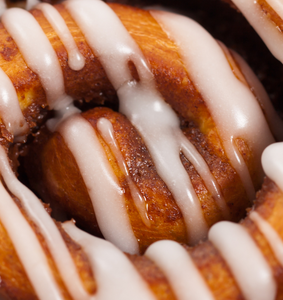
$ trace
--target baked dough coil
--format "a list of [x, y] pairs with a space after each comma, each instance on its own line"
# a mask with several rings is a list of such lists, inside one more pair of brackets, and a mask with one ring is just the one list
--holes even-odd
[[[254, 94], [249, 90], [254, 88], [254, 81], [244, 62], [235, 54], [216, 42], [205, 32], [193, 23], [201, 32], [204, 48], [212, 44], [221, 63], [229, 73], [229, 80], [236, 83], [232, 92], [227, 91], [217, 108], [227, 103], [226, 99], [238, 91], [238, 84], [243, 95], [235, 96], [235, 99], [249, 98], [247, 108], [236, 102], [233, 111], [241, 107], [241, 117], [252, 120], [247, 126], [251, 132], [238, 130], [242, 125], [234, 118], [235, 127], [240, 126], [234, 136], [226, 134], [227, 118], [222, 118], [226, 111], [211, 107], [213, 103], [207, 103], [205, 98], [213, 97], [205, 92], [212, 89], [192, 79], [193, 71], [189, 72], [176, 41], [169, 38], [169, 33], [155, 20], [150, 12], [117, 5], [111, 6], [149, 63], [157, 90], [172, 110], [178, 116], [182, 131], [181, 139], [185, 138], [201, 157], [196, 159], [197, 163], [190, 162], [186, 149], [182, 148], [181, 161], [183, 166], [177, 175], [181, 178], [179, 182], [191, 181], [193, 189], [188, 192], [188, 188], [176, 186], [169, 174], [174, 170], [170, 166], [169, 156], [160, 159], [168, 161], [167, 171], [161, 171], [164, 164], [158, 167], [158, 153], [153, 154], [147, 135], [141, 137], [142, 128], [136, 132], [133, 126], [120, 116], [106, 112], [96, 113], [94, 124], [102, 117], [108, 115], [113, 121], [115, 136], [119, 126], [126, 126], [116, 137], [118, 145], [128, 169], [124, 172], [113, 152], [104, 140], [104, 147], [115, 171], [126, 198], [127, 214], [141, 253], [153, 242], [162, 239], [170, 239], [185, 243], [193, 244], [205, 236], [208, 228], [217, 221], [225, 219], [239, 221], [243, 216], [261, 182], [260, 153], [273, 139], [266, 125], [262, 112]], [[29, 168], [32, 185], [46, 202], [56, 200], [79, 225], [91, 232], [99, 232], [97, 222], [97, 207], [93, 210], [86, 186], [91, 186], [80, 174], [76, 160], [57, 138], [48, 143], [45, 150], [34, 150], [37, 157], [31, 152], [29, 166], [37, 164], [36, 168]], [[116, 93], [107, 78], [101, 65], [106, 63], [95, 57], [96, 49], [90, 49], [82, 34], [63, 5], [57, 6], [72, 33], [80, 51], [86, 59], [85, 67], [80, 71], [74, 71], [67, 65], [67, 54], [55, 32], [47, 34], [57, 54], [63, 70], [66, 93], [74, 98], [94, 101], [99, 104], [104, 103], [103, 95], [117, 105]], [[199, 199], [191, 206], [200, 207], [190, 214], [185, 212], [192, 209], [175, 200], [182, 197], [184, 193], [192, 193], [188, 197]], [[136, 82], [142, 81], [139, 67], [134, 56], [129, 65], [131, 75]], [[195, 232], [191, 224], [192, 214], [199, 221], [197, 228], [206, 227]], [[45, 21], [40, 10], [32, 11], [40, 23]], [[205, 180], [200, 172], [204, 163], [208, 168], [204, 173], [209, 173]], [[61, 155], [69, 157], [68, 164], [59, 164]], [[46, 33], [52, 30], [46, 23], [43, 27]], [[260, 100], [265, 97], [256, 89], [257, 96]], [[259, 115], [261, 128], [253, 117]], [[122, 231], [122, 225], [117, 223], [114, 227]], [[108, 66], [106, 72], [110, 76], [112, 66]], [[113, 241], [106, 233], [107, 229], [103, 229], [103, 235]], [[146, 163], [141, 163], [136, 157], [137, 153], [141, 158]], [[236, 156], [241, 160], [237, 170]], [[137, 252], [124, 247], [124, 251]], [[250, 111], [255, 106], [258, 113]], [[123, 112], [131, 120], [130, 113]], [[132, 193], [130, 185], [136, 186]], [[76, 190], [67, 188], [76, 185]], [[110, 196], [99, 196], [102, 200]], [[135, 202], [134, 197], [143, 199]], [[253, 138], [253, 142], [248, 140], [248, 136]], [[156, 186], [151, 186], [154, 178]], [[210, 69], [218, 67], [212, 64]], [[169, 132], [172, 128], [162, 130]], [[109, 219], [112, 212], [108, 211]], [[258, 128], [256, 133], [252, 128]], [[125, 177], [125, 172], [131, 173]], [[124, 227], [129, 227], [129, 221]], [[264, 114], [268, 114], [265, 107]], [[64, 176], [64, 181], [59, 180]], [[201, 58], [195, 59], [201, 62]], [[201, 165], [198, 170], [197, 164]]]
[[[243, 297], [247, 299], [273, 299], [281, 297], [280, 231], [282, 193], [273, 182], [267, 181], [258, 197], [255, 209], [240, 225], [224, 222], [214, 225], [209, 233], [209, 241], [193, 248], [183, 247], [174, 242], [167, 241], [155, 243], [147, 249], [145, 256], [125, 255], [107, 242], [96, 238], [76, 229], [72, 223], [54, 224], [47, 214], [48, 207], [44, 207], [33, 194], [19, 183], [13, 174], [3, 148], [1, 148], [0, 166], [4, 184], [0, 185], [2, 210], [0, 209], [2, 229], [1, 255], [3, 259], [0, 269], [2, 281], [1, 290], [5, 296], [14, 299], [31, 299], [37, 297], [41, 299], [62, 299], [66, 298], [87, 299], [94, 297], [104, 299], [120, 298], [125, 299], [182, 299], [190, 294], [192, 299], [235, 299]], [[101, 89], [94, 84], [92, 90], [87, 90], [93, 83], [87, 79], [96, 75], [96, 69], [83, 73], [90, 61], [101, 72], [96, 83], [104, 88], [107, 84], [114, 101], [116, 95], [99, 62], [88, 47], [89, 56], [82, 51], [88, 46], [84, 40], [76, 43], [86, 59], [85, 69], [75, 72], [68, 68], [66, 54], [63, 47], [47, 25], [43, 26], [44, 20], [40, 9], [32, 12], [41, 24], [50, 40], [52, 35], [57, 42], [52, 42], [52, 46], [57, 49], [65, 80], [66, 94], [79, 98], [93, 99], [93, 91], [101, 94]], [[11, 47], [4, 51], [9, 53], [5, 60], [9, 63], [17, 58], [19, 64], [15, 65], [11, 63], [18, 72], [20, 85], [16, 85], [21, 107], [31, 128], [41, 118], [40, 109], [47, 106], [46, 95], [53, 100], [45, 78], [40, 78], [27, 67], [14, 44], [15, 55], [10, 55]], [[187, 107], [175, 105], [173, 90], [180, 93], [177, 83], [171, 80], [165, 83], [165, 91], [159, 86], [159, 91], [178, 114], [183, 122], [183, 133], [190, 127], [210, 146], [209, 153], [216, 154], [220, 147], [220, 154], [224, 153], [219, 137], [221, 129], [216, 127], [203, 101], [199, 98], [192, 97], [192, 103], [193, 115], [187, 115]], [[127, 125], [131, 134], [137, 134], [122, 115], [104, 108], [94, 110], [94, 116], [87, 112], [94, 121], [103, 125], [110, 125], [105, 120], [114, 120], [113, 127], [123, 123]], [[233, 55], [222, 46], [220, 51], [237, 75], [236, 80], [245, 86], [245, 91], [252, 77], [245, 78], [236, 65], [247, 66], [239, 59], [234, 62]], [[240, 153], [247, 162], [250, 173], [255, 173], [254, 182], [260, 181], [257, 177], [258, 171], [247, 158], [252, 153], [247, 145], [249, 141], [240, 137], [235, 142]], [[140, 73], [137, 57], [133, 55], [135, 67], [130, 63], [131, 77], [130, 86], [138, 86], [151, 75]], [[180, 74], [161, 64], [167, 73], [177, 80], [181, 86], [189, 84], [188, 89], [199, 95], [192, 85], [192, 81], [176, 75]], [[123, 11], [131, 11], [130, 18], [136, 14], [146, 15], [159, 28], [148, 13], [127, 7], [112, 5], [122, 20]], [[3, 143], [7, 145], [13, 134], [7, 130], [7, 122], [6, 127], [2, 129]], [[243, 191], [238, 176], [233, 169], [233, 188]], [[67, 5], [76, 9], [78, 5], [90, 5], [91, 12], [91, 1], [74, 1]], [[174, 51], [176, 59], [168, 59], [171, 64], [180, 64], [184, 73], [184, 64], [180, 62], [178, 51]], [[152, 67], [158, 87], [159, 72]], [[6, 25], [10, 26], [8, 14], [3, 18]], [[58, 103], [50, 102], [50, 106], [59, 110]], [[246, 263], [241, 264], [234, 260], [235, 255]], [[70, 16], [61, 4], [62, 15]], [[151, 60], [150, 55], [146, 58], [154, 67], [156, 60]], [[14, 43], [6, 33], [6, 37], [3, 41]], [[9, 76], [15, 86], [16, 74]], [[168, 256], [176, 256], [168, 266]], [[232, 168], [224, 157], [222, 164], [226, 161], [226, 168]], [[79, 30], [73, 23], [74, 33], [78, 34]], [[64, 132], [64, 122], [57, 127]], [[194, 278], [189, 285], [187, 281], [189, 277]], [[146, 87], [152, 87], [150, 79]], [[174, 273], [166, 272], [173, 267]], [[106, 64], [102, 52], [100, 57]], [[25, 85], [30, 78], [31, 85]], [[237, 244], [244, 245], [238, 250]], [[250, 276], [243, 277], [248, 271]], [[171, 42], [171, 48], [177, 47]], [[115, 134], [115, 138], [119, 141], [119, 136]], [[270, 237], [275, 237], [276, 244]], [[11, 218], [13, 212], [17, 217]], [[146, 38], [143, 33], [140, 38]], [[158, 105], [163, 105], [156, 100]], [[205, 136], [207, 130], [209, 135]], [[213, 172], [214, 168], [209, 166]]]

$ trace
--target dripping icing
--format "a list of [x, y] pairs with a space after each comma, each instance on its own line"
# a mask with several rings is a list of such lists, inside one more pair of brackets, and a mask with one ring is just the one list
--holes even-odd
[[195, 168], [198, 173], [204, 181], [207, 189], [211, 194], [222, 212], [224, 219], [230, 219], [230, 213], [220, 188], [216, 180], [209, 169], [207, 164], [198, 151], [190, 141], [179, 131], [179, 136], [180, 148], [185, 157], [190, 161]]
[[7, 130], [12, 134], [18, 139], [22, 137], [27, 133], [29, 128], [21, 110], [15, 88], [11, 81], [4, 71], [0, 67], [0, 111], [2, 120]]
[[244, 84], [249, 88], [250, 88], [249, 84], [248, 84], [244, 75], [243, 74], [242, 68], [239, 67], [238, 62], [237, 60], [237, 63], [234, 56], [232, 56], [233, 51], [232, 50], [227, 48], [223, 43], [217, 40], [218, 43], [225, 55], [227, 60], [228, 61], [232, 71], [236, 78]]
[[82, 69], [85, 65], [85, 60], [83, 56], [80, 52], [67, 26], [64, 20], [58, 11], [52, 5], [45, 3], [41, 3], [35, 7], [42, 11], [45, 17], [51, 25], [59, 37], [66, 49], [68, 54], [68, 63], [70, 68], [77, 71]]
[[101, 135], [110, 148], [114, 155], [117, 160], [119, 167], [125, 176], [133, 199], [136, 207], [144, 223], [147, 227], [151, 226], [147, 211], [146, 199], [139, 191], [137, 187], [133, 181], [126, 165], [126, 163], [123, 157], [116, 140], [114, 136], [114, 132], [112, 123], [108, 120], [104, 118], [100, 118], [97, 123], [97, 127]]
[[104, 150], [99, 141], [95, 131], [89, 122], [79, 115], [74, 115], [68, 119], [57, 128], [59, 132], [62, 136], [66, 144], [72, 153], [78, 165], [81, 174], [88, 190], [89, 195], [93, 205], [99, 227], [104, 237], [112, 242], [125, 252], [132, 253], [139, 253], [139, 249], [137, 241], [133, 233], [125, 205], [124, 193], [120, 186], [118, 181], [108, 161]]

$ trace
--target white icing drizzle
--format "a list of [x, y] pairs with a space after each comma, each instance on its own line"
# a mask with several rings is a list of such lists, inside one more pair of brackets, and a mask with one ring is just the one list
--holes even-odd
[[255, 154], [255, 161], [258, 161], [258, 169], [261, 169], [260, 163], [260, 156], [265, 147], [274, 141], [258, 102], [251, 91], [247, 87], [235, 77], [221, 48], [217, 42], [198, 24], [194, 21], [188, 18], [165, 12], [159, 12], [151, 11], [151, 13], [171, 39], [180, 47], [180, 53], [194, 83], [204, 98], [206, 103], [215, 123], [224, 146], [225, 151], [233, 166], [239, 175], [245, 187], [250, 200], [254, 199], [255, 193], [252, 181], [246, 165], [241, 155], [234, 142], [236, 138], [244, 138], [249, 144]]
[[[283, 63], [283, 37], [282, 33], [268, 17], [264, 13], [256, 0], [232, 0], [233, 3], [238, 7], [249, 22], [257, 32], [271, 52], [277, 59]], [[279, 15], [281, 15], [281, 11], [282, 3], [279, 1], [275, 1], [270, 0], [266, 1], [272, 6], [274, 5], [274, 8]], [[278, 6], [280, 2], [280, 7]]]
[[97, 127], [101, 135], [110, 148], [114, 155], [117, 160], [119, 167], [125, 176], [128, 185], [133, 199], [136, 207], [145, 225], [149, 227], [151, 226], [147, 211], [146, 199], [139, 191], [137, 187], [133, 181], [127, 167], [124, 159], [114, 136], [114, 132], [113, 127], [111, 122], [105, 118], [100, 118], [97, 123]]
[[265, 174], [272, 180], [276, 183], [279, 188], [283, 191], [283, 179], [282, 181], [283, 175], [283, 142], [279, 142], [281, 143], [276, 143], [269, 146], [265, 149], [262, 155], [262, 164]]
[[239, 64], [240, 68], [244, 75], [249, 85], [255, 94], [259, 102], [262, 107], [263, 111], [271, 129], [271, 130], [278, 141], [283, 141], [283, 132], [282, 130], [283, 126], [283, 122], [275, 110], [273, 106], [265, 89], [252, 70], [242, 57], [237, 53], [231, 49], [234, 58], [237, 62]]
[[249, 216], [249, 217], [257, 226], [268, 242], [273, 251], [275, 256], [281, 265], [283, 266], [283, 243], [281, 238], [279, 235], [269, 223], [259, 215], [256, 211], [252, 211]]
[[221, 41], [217, 40], [218, 43], [225, 55], [227, 60], [228, 61], [231, 68], [235, 77], [243, 83], [249, 88], [251, 88], [250, 87], [244, 76], [242, 71], [236, 62], [235, 58], [232, 55], [232, 50], [227, 48]]
[[277, 289], [275, 280], [274, 280], [272, 271], [258, 247], [244, 227], [239, 224], [224, 221], [213, 225], [209, 232], [209, 239], [220, 252], [227, 263], [237, 282], [246, 300], [275, 300]]
[[72, 153], [77, 163], [86, 186], [93, 205], [99, 227], [104, 237], [116, 245], [124, 251], [132, 254], [139, 253], [139, 247], [131, 226], [125, 204], [124, 192], [119, 185], [119, 183], [107, 159], [105, 152], [98, 139], [95, 131], [89, 122], [79, 115], [74, 115], [59, 126], [58, 130]]
[[[4, 149], [0, 146], [0, 171], [9, 190], [20, 200], [23, 207], [30, 218], [38, 227], [46, 242], [53, 258], [65, 284], [71, 295], [76, 299], [89, 299], [89, 295], [85, 290], [79, 277], [76, 267], [67, 247], [59, 231], [54, 222], [44, 208], [44, 207], [37, 197], [25, 186], [18, 180], [11, 169]], [[45, 285], [45, 280], [41, 277], [41, 285]], [[10, 218], [15, 221], [16, 216], [12, 217], [13, 215], [9, 213]], [[37, 289], [41, 289], [43, 287], [34, 287]], [[20, 229], [21, 234], [26, 235]], [[26, 269], [27, 273], [32, 271]], [[22, 227], [17, 225], [17, 229]], [[8, 227], [5, 228], [9, 231]], [[36, 284], [39, 285], [38, 281]]]
[[261, 83], [253, 71], [243, 58], [239, 54], [233, 50], [226, 47], [222, 42], [218, 41], [218, 43], [221, 47], [227, 58], [228, 57], [229, 64], [232, 64], [233, 72], [237, 78], [249, 88], [254, 94], [261, 107], [270, 127], [272, 132], [278, 141], [283, 141], [283, 133], [281, 129], [283, 126], [283, 122], [275, 110], [272, 104], [266, 91]]
[[60, 109], [55, 111], [55, 117], [51, 119], [49, 119], [46, 123], [48, 129], [52, 132], [54, 132], [57, 128], [64, 120], [73, 115], [82, 112], [78, 108], [74, 106], [73, 101], [72, 103], [73, 99], [70, 97], [66, 97], [66, 103]]
[[40, 78], [41, 83], [45, 91], [50, 108], [57, 109], [57, 104], [65, 98], [66, 98], [64, 86], [64, 82], [62, 70], [58, 60], [57, 56], [48, 39], [34, 17], [28, 12], [19, 8], [11, 8], [4, 13], [1, 20], [4, 26], [15, 41], [28, 66], [36, 73], [37, 73]]
[[214, 298], [212, 294], [196, 266], [194, 264], [190, 256], [180, 244], [172, 241], [160, 241], [151, 245], [146, 251], [145, 256], [152, 260], [162, 271], [166, 276], [178, 300], [184, 300], [191, 299], [198, 300], [213, 300]]
[[82, 246], [83, 249], [88, 256], [97, 283], [97, 292], [94, 299], [101, 300], [111, 300], [115, 299], [120, 300], [130, 300], [134, 299], [139, 300], [152, 300], [156, 299], [145, 281], [141, 277], [124, 253], [123, 253], [113, 245], [106, 241], [90, 235], [80, 230], [71, 222], [65, 222], [63, 225], [64, 230], [69, 234], [72, 239]]
[[[47, 259], [35, 233], [34, 232], [11, 197], [0, 182], [0, 216], [1, 222], [5, 228], [14, 246], [20, 260], [34, 289], [37, 296], [42, 300], [55, 299], [62, 299], [62, 296], [50, 270]], [[4, 149], [1, 146], [1, 159], [2, 161]]]
[[[207, 232], [207, 226], [196, 194], [193, 188], [189, 177], [180, 160], [180, 152], [183, 139], [179, 138], [183, 135], [179, 127], [179, 120], [173, 110], [163, 100], [154, 85], [154, 78], [141, 51], [136, 44], [113, 11], [104, 3], [100, 1], [91, 2], [86, 0], [81, 1], [73, 0], [65, 4], [67, 8], [84, 34], [91, 48], [98, 56], [110, 80], [117, 92], [120, 102], [120, 110], [138, 130], [146, 144], [153, 159], [159, 175], [164, 181], [172, 193], [183, 214], [188, 230], [190, 241], [194, 243], [204, 237]], [[201, 174], [207, 187], [213, 189], [213, 194], [221, 195], [215, 180], [211, 183], [212, 175], [207, 176], [207, 166]], [[128, 65], [129, 60], [135, 64], [140, 78], [140, 82], [135, 82], [132, 77]], [[199, 155], [198, 163], [205, 166], [204, 160]], [[195, 155], [196, 151], [190, 154]]]
[[12, 83], [10, 79], [0, 67], [0, 112], [1, 118], [8, 131], [16, 137], [20, 138], [22, 136], [27, 132], [29, 128], [21, 110], [15, 88]]
[[31, 9], [35, 6], [41, 2], [38, 0], [26, 0], [26, 10], [30, 10]]
[[71, 69], [77, 71], [82, 69], [85, 65], [85, 59], [79, 50], [66, 24], [64, 20], [56, 8], [49, 4], [45, 3], [41, 3], [35, 7], [36, 9], [40, 9], [59, 37], [66, 49], [68, 53], [68, 64]]
[[193, 165], [198, 173], [204, 181], [206, 186], [208, 190], [212, 195], [218, 206], [222, 212], [223, 217], [226, 219], [230, 219], [230, 212], [228, 208], [219, 186], [217, 182], [210, 171], [208, 166], [200, 154], [191, 142], [179, 131], [179, 139], [182, 152], [185, 156]]

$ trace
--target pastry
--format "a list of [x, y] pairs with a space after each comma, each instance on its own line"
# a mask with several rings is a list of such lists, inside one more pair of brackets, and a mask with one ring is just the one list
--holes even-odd
[[[74, 121], [87, 130], [90, 122], [85, 119], [91, 117], [106, 145], [113, 129], [117, 140], [115, 129], [118, 124], [127, 125], [131, 134], [143, 133], [144, 124], [150, 126], [151, 132], [155, 133], [157, 128], [139, 119], [139, 115], [130, 115], [132, 102], [126, 103], [128, 94], [134, 99], [137, 89], [155, 99], [155, 113], [163, 109], [174, 122], [173, 127], [184, 151], [187, 145], [183, 138], [185, 132], [177, 128], [176, 111], [186, 121], [185, 111], [174, 107], [174, 94], [169, 94], [167, 87], [163, 92], [166, 101], [172, 105], [173, 109], [161, 101], [153, 83], [153, 75], [129, 35], [123, 35], [124, 44], [119, 41], [121, 60], [117, 60], [115, 52], [105, 57], [105, 48], [95, 48], [99, 56], [99, 61], [91, 52], [93, 34], [88, 36], [86, 21], [99, 21], [100, 14], [107, 21], [104, 27], [98, 30], [98, 37], [111, 25], [116, 31], [111, 41], [115, 41], [121, 31], [120, 23], [106, 18], [113, 13], [103, 2], [86, 0], [71, 0], [66, 6], [88, 39], [89, 47], [84, 41], [82, 35], [65, 9], [64, 4], [57, 7], [71, 28], [78, 46], [66, 39], [63, 46], [47, 21], [51, 8], [40, 7], [32, 12], [39, 21], [48, 38], [43, 35], [34, 19], [25, 10], [13, 9], [5, 12], [2, 19], [4, 25], [0, 30], [1, 49], [3, 65], [2, 83], [3, 95], [8, 95], [9, 105], [2, 105], [1, 111], [2, 123], [1, 129], [0, 168], [2, 179], [0, 186], [0, 226], [1, 283], [0, 290], [3, 296], [12, 299], [87, 299], [91, 298], [110, 299], [183, 299], [189, 296], [193, 299], [273, 299], [282, 297], [281, 255], [282, 239], [282, 196], [280, 180], [282, 173], [277, 162], [280, 158], [281, 144], [272, 145], [265, 150], [263, 157], [263, 169], [273, 181], [267, 179], [249, 216], [240, 224], [230, 223], [226, 221], [218, 223], [211, 228], [208, 235], [209, 241], [192, 248], [170, 241], [160, 241], [148, 247], [144, 256], [124, 254], [109, 242], [90, 235], [78, 229], [70, 221], [62, 224], [51, 219], [49, 205], [43, 205], [32, 192], [17, 180], [11, 168], [7, 154], [13, 154], [12, 141], [24, 142], [31, 129], [35, 130], [45, 116], [47, 106], [57, 111], [57, 117], [47, 124], [48, 128], [62, 132], [70, 128], [65, 125]], [[241, 58], [210, 38], [210, 52], [217, 48], [234, 80], [238, 83], [236, 92], [243, 90], [251, 96], [254, 110], [243, 120], [256, 130], [249, 134], [237, 135], [241, 128], [235, 127], [233, 137], [245, 162], [255, 157], [259, 158], [263, 148], [273, 140], [262, 111], [249, 87], [253, 85], [255, 93], [263, 105], [266, 116], [272, 108], [263, 102], [267, 94], [258, 94], [259, 85], [254, 85], [254, 77]], [[64, 121], [65, 117], [78, 111], [71, 103], [70, 97], [104, 103], [104, 96], [98, 93], [105, 93], [115, 106], [116, 96], [112, 84], [119, 94], [123, 113], [135, 124], [136, 132], [123, 115], [106, 108], [97, 108], [82, 115], [74, 115]], [[212, 134], [216, 127], [203, 102], [199, 101], [203, 108], [198, 119], [198, 106], [191, 117], [192, 128], [197, 131], [193, 125], [205, 122], [198, 131], [211, 129]], [[255, 184], [260, 184], [260, 162], [255, 159], [255, 163], [246, 163]], [[176, 16], [171, 15], [172, 19], [167, 19], [168, 14], [153, 12], [154, 17], [174, 28]], [[142, 15], [143, 11], [116, 5], [111, 5], [121, 18], [125, 11]], [[177, 17], [179, 21], [200, 30], [197, 24], [183, 17]], [[236, 149], [229, 138], [223, 141], [226, 150]], [[130, 52], [130, 69], [124, 56], [131, 48], [137, 51]], [[113, 66], [111, 59], [120, 67], [113, 73], [108, 72]], [[217, 127], [218, 136], [227, 137], [225, 130]], [[92, 19], [97, 7], [101, 7], [96, 19]], [[257, 130], [264, 138], [257, 141]], [[38, 40], [33, 44], [26, 44], [27, 40]], [[154, 68], [157, 83], [160, 75]], [[129, 252], [139, 251], [130, 245]], [[181, 85], [193, 83], [181, 80]], [[11, 108], [17, 117], [9, 115]], [[256, 110], [257, 114], [256, 125], [253, 117]], [[127, 76], [120, 72], [124, 66]], [[153, 116], [152, 120], [166, 122]], [[204, 111], [209, 118], [201, 118]], [[108, 80], [100, 64], [105, 68]], [[270, 123], [275, 117], [267, 117]], [[226, 125], [235, 120], [231, 117]], [[220, 108], [213, 115], [215, 119]], [[210, 122], [210, 127], [205, 126], [206, 122]], [[201, 48], [196, 48], [199, 56]], [[223, 65], [219, 64], [218, 73]], [[59, 64], [55, 54], [59, 55]], [[79, 135], [84, 135], [84, 131], [80, 131]], [[23, 34], [28, 27], [28, 34]], [[55, 52], [50, 47], [50, 40]], [[129, 245], [128, 240], [123, 243]]]

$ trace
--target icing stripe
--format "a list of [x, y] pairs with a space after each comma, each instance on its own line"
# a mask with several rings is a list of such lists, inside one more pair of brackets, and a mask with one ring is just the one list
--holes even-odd
[[64, 84], [63, 74], [57, 56], [48, 39], [34, 17], [28, 12], [19, 8], [11, 8], [4, 13], [1, 19], [4, 26], [15, 41], [28, 66], [39, 76], [42, 85], [45, 91], [50, 108], [57, 108], [56, 104], [61, 105], [61, 101], [66, 98]]
[[0, 67], [0, 110], [1, 118], [6, 127], [7, 130], [16, 137], [19, 138], [27, 132], [29, 128], [21, 110], [18, 99], [16, 91], [11, 81], [4, 71]]
[[59, 126], [58, 130], [72, 153], [77, 163], [84, 181], [88, 190], [94, 209], [99, 227], [104, 237], [112, 242], [125, 252], [132, 253], [139, 253], [139, 247], [131, 226], [125, 204], [124, 193], [120, 186], [118, 181], [107, 159], [105, 152], [98, 139], [95, 131], [89, 122], [79, 115], [75, 115]]
[[213, 300], [214, 298], [204, 280], [186, 250], [178, 243], [171, 241], [160, 241], [151, 245], [146, 251], [145, 256], [152, 260], [163, 272], [166, 276], [177, 297], [177, 299], [182, 300], [192, 299], [197, 300]]
[[235, 77], [239, 80], [249, 88], [251, 88], [250, 87], [244, 76], [242, 71], [239, 67], [238, 62], [237, 62], [232, 54], [233, 52], [232, 50], [227, 48], [221, 41], [217, 40], [218, 43], [226, 57], [226, 58]]
[[179, 139], [181, 146], [181, 150], [185, 157], [191, 162], [202, 179], [205, 183], [206, 187], [213, 197], [221, 211], [224, 218], [229, 220], [230, 216], [230, 212], [228, 208], [219, 186], [216, 180], [212, 174], [208, 166], [203, 158], [191, 142], [182, 134], [180, 134]]
[[276, 183], [279, 188], [283, 191], [283, 157], [282, 152], [283, 154], [283, 142], [279, 142], [281, 143], [276, 143], [269, 146], [264, 150], [262, 157], [262, 164], [265, 174], [272, 180]]
[[0, 184], [0, 219], [8, 234], [23, 265], [29, 279], [34, 289], [37, 296], [42, 300], [48, 300], [50, 299], [61, 300], [62, 296], [54, 279], [50, 269], [44, 252], [42, 249], [37, 237], [17, 206], [14, 202], [1, 183]]
[[[74, 262], [57, 227], [52, 219], [46, 211], [44, 207], [37, 197], [25, 186], [16, 178], [10, 166], [6, 155], [3, 148], [0, 146], [0, 170], [4, 180], [8, 188], [21, 202], [30, 219], [36, 224], [44, 238], [65, 284], [71, 295], [76, 299], [88, 299], [89, 296], [85, 290], [80, 279]], [[11, 219], [15, 220], [13, 216], [9, 215]], [[42, 282], [45, 282], [42, 277]]]
[[268, 242], [273, 251], [275, 256], [281, 265], [283, 266], [283, 243], [281, 238], [279, 235], [269, 223], [265, 220], [255, 211], [253, 211], [249, 216], [249, 217], [257, 226]]
[[283, 63], [283, 51], [282, 53], [283, 45], [283, 37], [282, 32], [278, 30], [274, 23], [270, 21], [261, 8], [256, 0], [231, 0], [241, 11], [245, 17], [257, 32], [271, 52], [277, 59]]
[[283, 141], [283, 130], [282, 132], [283, 125], [283, 121], [278, 115], [273, 106], [270, 100], [268, 95], [263, 86], [249, 66], [239, 54], [232, 50], [231, 51], [234, 58], [239, 65], [249, 85], [254, 92], [263, 110], [263, 112], [268, 122], [272, 132], [278, 141]]
[[88, 256], [96, 279], [98, 288], [95, 297], [98, 300], [111, 300], [115, 299], [120, 300], [154, 300], [155, 298], [146, 282], [141, 277], [135, 268], [130, 262], [124, 253], [123, 253], [113, 245], [106, 241], [90, 235], [80, 230], [71, 222], [67, 222], [63, 224], [64, 230], [69, 234], [72, 239], [82, 246], [85, 252]]
[[260, 250], [243, 226], [229, 222], [224, 221], [213, 225], [209, 232], [209, 239], [219, 251], [229, 266], [246, 300], [275, 300], [277, 288], [271, 269]]
[[146, 226], [150, 227], [150, 221], [147, 213], [146, 198], [141, 195], [138, 189], [132, 179], [130, 175], [124, 159], [115, 139], [113, 127], [111, 122], [104, 118], [100, 118], [97, 123], [97, 127], [101, 135], [110, 148], [114, 155], [117, 160], [119, 167], [125, 176], [133, 199], [136, 207], [143, 221]]
[[[188, 18], [170, 13], [151, 11], [152, 15], [161, 25], [164, 30], [168, 35], [180, 48], [181, 56], [192, 79], [198, 89], [201, 93], [216, 125], [227, 155], [236, 171], [239, 175], [250, 199], [253, 200], [255, 195], [253, 184], [248, 170], [241, 155], [234, 142], [236, 138], [244, 138], [252, 148], [253, 153], [255, 153], [255, 160], [259, 162], [261, 153], [267, 145], [274, 141], [262, 112], [252, 92], [242, 83], [235, 77], [219, 44], [198, 24], [194, 21]], [[257, 165], [258, 169], [260, 169], [260, 164]]]
[[64, 20], [58, 11], [51, 5], [47, 3], [41, 3], [35, 7], [42, 11], [45, 17], [51, 25], [59, 37], [66, 49], [68, 53], [68, 64], [71, 69], [77, 71], [82, 69], [85, 65], [85, 59], [79, 50], [66, 24]]

